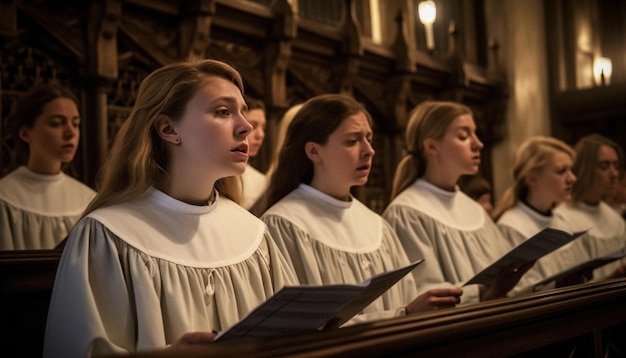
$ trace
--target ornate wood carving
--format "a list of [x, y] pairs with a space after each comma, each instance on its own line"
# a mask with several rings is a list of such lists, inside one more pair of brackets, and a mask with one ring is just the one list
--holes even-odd
[[215, 13], [215, 4], [213, 0], [195, 0], [189, 2], [185, 15], [180, 26], [180, 47], [181, 57], [191, 61], [198, 61], [204, 57], [210, 41], [210, 36], [211, 18]]
[[[14, 32], [12, 22], [0, 25], [2, 44], [2, 88], [23, 83], [24, 74], [19, 67], [12, 67], [8, 59], [27, 43], [66, 68], [76, 69], [70, 73], [80, 85], [75, 88], [84, 95], [87, 121], [84, 136], [88, 141], [89, 151], [83, 151], [81, 158], [90, 167], [83, 173], [84, 181], [91, 183], [119, 125], [127, 118], [141, 80], [154, 69], [177, 60], [186, 59], [214, 58], [230, 63], [242, 73], [247, 91], [267, 101], [269, 122], [275, 121], [287, 107], [318, 94], [340, 92], [351, 94], [364, 103], [376, 119], [378, 162], [362, 198], [376, 207], [383, 207], [395, 163], [402, 153], [402, 133], [410, 110], [426, 98], [449, 98], [469, 103], [476, 107], [482, 128], [494, 130], [491, 114], [501, 108], [491, 102], [502, 100], [492, 73], [463, 61], [462, 54], [455, 54], [456, 43], [451, 41], [455, 61], [434, 58], [434, 54], [416, 50], [406, 33], [406, 21], [414, 21], [414, 15], [401, 13], [396, 17], [397, 35], [392, 46], [375, 44], [363, 35], [359, 22], [357, 6], [366, 6], [365, 2], [346, 0], [333, 5], [332, 21], [319, 21], [324, 9], [314, 2], [311, 16], [299, 16], [291, 1], [171, 0], [91, 0], [69, 5], [47, 0], [19, 2], [8, 0], [2, 2], [1, 19], [13, 19], [22, 14], [29, 20]], [[0, 132], [5, 147], [0, 154], [1, 160], [7, 157], [6, 133]], [[3, 91], [3, 103], [12, 103]], [[496, 141], [501, 132], [497, 132], [489, 137]], [[40, 77], [59, 77], [61, 72]]]

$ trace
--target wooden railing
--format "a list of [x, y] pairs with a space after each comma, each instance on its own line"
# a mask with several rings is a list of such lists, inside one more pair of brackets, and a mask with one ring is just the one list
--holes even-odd
[[[626, 338], [626, 280], [622, 279], [543, 292], [516, 298], [505, 299], [415, 316], [382, 321], [334, 330], [271, 340], [230, 343], [217, 343], [191, 351], [182, 357], [283, 357], [287, 356], [330, 357], [528, 357], [544, 356], [557, 357], [623, 357]], [[138, 357], [168, 357], [172, 355], [165, 352], [137, 354]]]
[[[183, 357], [221, 357], [225, 356], [250, 357], [306, 356], [343, 357], [413, 356], [426, 357], [505, 357], [515, 356], [588, 357], [623, 357], [626, 353], [626, 278], [537, 293], [526, 296], [492, 301], [419, 315], [375, 322], [334, 330], [261, 341], [215, 343], [188, 351]], [[41, 356], [48, 305], [61, 251], [15, 251], [0, 253], [0, 340], [6, 352], [20, 352], [20, 356]], [[135, 355], [139, 357], [169, 357], [168, 352], [148, 352]]]

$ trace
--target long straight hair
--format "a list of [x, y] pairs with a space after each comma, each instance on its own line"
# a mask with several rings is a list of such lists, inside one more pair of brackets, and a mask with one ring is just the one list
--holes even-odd
[[306, 154], [305, 149], [306, 142], [314, 142], [322, 145], [327, 143], [329, 137], [341, 124], [347, 118], [361, 112], [365, 114], [370, 126], [374, 125], [371, 116], [361, 104], [351, 97], [339, 94], [325, 94], [310, 99], [304, 103], [288, 126], [285, 138], [277, 159], [276, 167], [271, 175], [267, 191], [259, 208], [258, 214], [261, 214], [300, 185], [301, 183], [310, 184], [313, 178], [314, 172], [313, 164]]
[[[98, 208], [132, 200], [139, 197], [151, 186], [157, 186], [165, 181], [167, 174], [163, 168], [167, 168], [169, 157], [164, 144], [154, 127], [155, 119], [160, 115], [165, 115], [174, 120], [180, 120], [189, 102], [204, 84], [206, 78], [214, 76], [223, 78], [233, 82], [243, 94], [243, 85], [241, 76], [234, 68], [227, 64], [216, 60], [204, 60], [196, 63], [181, 62], [168, 65], [156, 70], [146, 77], [140, 85], [134, 107], [129, 117], [121, 126], [99, 176], [97, 185], [98, 193], [83, 215], [90, 213]], [[238, 177], [228, 177], [217, 180], [214, 187], [220, 194], [237, 202], [241, 200], [241, 185]]]
[[449, 125], [458, 117], [462, 115], [472, 115], [471, 109], [463, 104], [447, 101], [432, 101], [428, 100], [423, 102], [418, 105], [411, 111], [408, 122], [405, 135], [407, 150], [407, 155], [401, 160], [396, 169], [393, 182], [391, 200], [399, 194], [416, 180], [425, 174], [427, 162], [424, 153], [423, 141], [428, 138], [439, 139], [443, 138]]

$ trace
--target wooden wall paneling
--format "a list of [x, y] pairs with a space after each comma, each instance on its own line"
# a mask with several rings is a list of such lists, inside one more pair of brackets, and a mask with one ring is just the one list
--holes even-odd
[[95, 179], [108, 153], [109, 145], [107, 95], [111, 88], [111, 84], [118, 79], [118, 43], [117, 39], [118, 27], [122, 17], [120, 0], [107, 0], [99, 2], [89, 2], [86, 29], [86, 46], [87, 70], [85, 76], [87, 80], [85, 91], [86, 95], [85, 102], [85, 119], [82, 123], [84, 130], [83, 142], [86, 148], [85, 164], [84, 181], [90, 186], [95, 187]]
[[296, 11], [291, 3], [286, 0], [275, 1], [271, 8], [274, 19], [271, 33], [267, 41], [264, 55], [265, 59], [264, 64], [265, 86], [263, 99], [266, 104], [266, 135], [263, 147], [255, 160], [261, 170], [266, 171], [271, 165], [274, 158], [274, 151], [281, 118], [289, 106], [287, 84], [288, 67], [292, 56], [292, 44], [297, 35], [297, 24]]
[[17, 0], [9, 0], [5, 1], [0, 1], [0, 38], [8, 37], [12, 37], [16, 35], [17, 31], [17, 8], [16, 4]]

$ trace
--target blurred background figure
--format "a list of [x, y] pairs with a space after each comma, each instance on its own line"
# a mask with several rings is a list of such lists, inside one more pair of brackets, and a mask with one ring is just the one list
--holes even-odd
[[613, 195], [607, 198], [607, 203], [614, 209], [626, 220], [626, 170], [622, 168], [619, 180]]
[[78, 109], [78, 100], [74, 93], [67, 88], [57, 85], [43, 84], [35, 87], [19, 99], [9, 120], [16, 145], [16, 168], [0, 180], [0, 249], [5, 250], [36, 249], [53, 249], [66, 237], [84, 210], [95, 195], [94, 190], [63, 172], [63, 165], [73, 161], [79, 144], [81, 119]]
[[[266, 108], [264, 102], [245, 94], [244, 98], [248, 107], [246, 118], [253, 128], [251, 132], [248, 136], [248, 154], [251, 159], [257, 156], [264, 142], [265, 137], [266, 119]], [[243, 190], [242, 206], [249, 211], [265, 191], [267, 184], [267, 179], [265, 174], [258, 170], [252, 165], [249, 162], [242, 176]]]
[[[572, 201], [561, 205], [556, 210], [566, 218], [572, 232], [584, 230], [589, 230], [582, 238], [588, 247], [591, 258], [599, 257], [607, 255], [626, 246], [626, 225], [623, 219], [606, 201], [615, 195], [618, 184], [620, 172], [624, 162], [623, 149], [613, 140], [598, 134], [590, 134], [580, 139], [575, 145], [576, 157], [572, 170], [578, 179], [573, 188]], [[619, 262], [613, 262], [593, 271], [594, 280], [624, 276], [624, 266]]]

